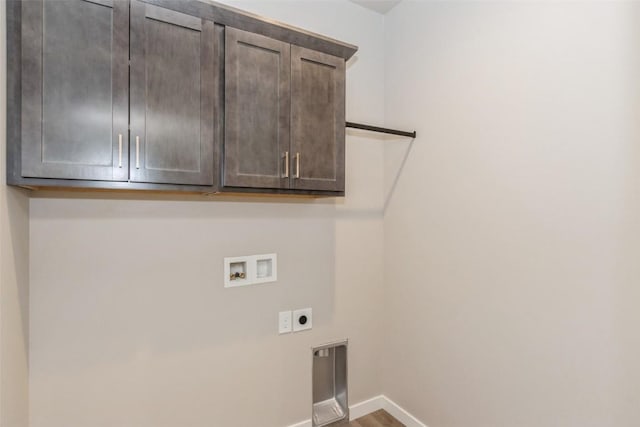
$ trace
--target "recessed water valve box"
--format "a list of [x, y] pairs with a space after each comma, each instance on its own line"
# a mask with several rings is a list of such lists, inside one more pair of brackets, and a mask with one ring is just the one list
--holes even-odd
[[256, 255], [236, 257], [228, 257], [224, 258], [224, 278], [225, 288], [243, 286], [277, 281], [277, 254], [265, 254], [263, 255]]
[[248, 284], [248, 276], [249, 262], [248, 257], [235, 257], [231, 258], [225, 258], [224, 270], [225, 278], [225, 287], [240, 286]]

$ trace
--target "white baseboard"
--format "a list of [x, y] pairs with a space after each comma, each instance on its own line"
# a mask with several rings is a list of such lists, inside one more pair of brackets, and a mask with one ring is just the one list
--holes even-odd
[[[355, 404], [349, 407], [350, 415], [350, 420], [352, 420], [365, 416], [378, 410], [383, 409], [407, 427], [427, 427], [426, 425], [387, 397], [383, 395], [380, 395]], [[312, 427], [312, 423], [310, 419], [290, 426], [288, 427]]]
[[427, 426], [403, 408], [385, 396], [381, 396], [384, 400], [384, 404], [383, 409], [407, 427], [427, 427]]
[[384, 408], [385, 398], [381, 395], [369, 399], [355, 404], [349, 407], [349, 412], [350, 420], [353, 420], [362, 417], [378, 410]]

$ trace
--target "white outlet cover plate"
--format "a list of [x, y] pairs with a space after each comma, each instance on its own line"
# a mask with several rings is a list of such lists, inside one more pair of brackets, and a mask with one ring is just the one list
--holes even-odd
[[279, 334], [284, 334], [292, 332], [292, 311], [282, 311], [284, 312], [279, 312]]
[[[304, 308], [306, 309], [301, 309], [293, 311], [293, 331], [296, 332], [312, 329], [312, 308]], [[299, 323], [299, 319], [303, 315], [307, 317], [307, 322], [303, 325]]]

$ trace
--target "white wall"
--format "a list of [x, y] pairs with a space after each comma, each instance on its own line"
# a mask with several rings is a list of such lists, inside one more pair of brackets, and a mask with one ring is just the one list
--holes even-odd
[[[39, 427], [70, 426], [284, 426], [310, 416], [310, 345], [350, 337], [350, 390], [352, 403], [383, 392], [433, 427], [624, 426], [640, 425], [640, 337], [638, 333], [640, 215], [640, 120], [640, 4], [629, 2], [421, 2], [405, 0], [385, 18], [346, 2], [286, 1], [229, 3], [361, 46], [347, 68], [347, 119], [418, 130], [419, 137], [401, 168], [408, 141], [381, 138], [349, 131], [347, 146], [347, 197], [343, 200], [206, 199], [132, 195], [40, 194], [27, 207], [22, 193], [2, 186], [2, 265], [0, 426], [26, 427], [26, 343], [30, 339], [30, 426]], [[256, 287], [222, 290], [222, 256], [270, 252], [279, 252], [279, 283]], [[314, 331], [278, 337], [277, 311], [313, 306]], [[30, 228], [31, 311], [25, 320], [25, 286], [27, 224]], [[383, 220], [383, 200], [398, 173], [400, 177]]]
[[[558, 426], [567, 427], [640, 425], [640, 343], [639, 326], [640, 182], [640, 2], [429, 2], [403, 1], [386, 19], [386, 124], [417, 129], [418, 135], [385, 216], [385, 269], [387, 320], [385, 363], [393, 367], [384, 378], [383, 391], [432, 427]], [[387, 146], [387, 180], [392, 180], [408, 143], [397, 140]]]
[[29, 329], [28, 298], [29, 289], [28, 266], [28, 226], [29, 208], [27, 196], [23, 191], [5, 186], [6, 178], [6, 83], [6, 2], [0, 2], [0, 82], [4, 82], [0, 86], [0, 427], [28, 427], [28, 338]]
[[[197, 197], [84, 194], [40, 194], [31, 200], [31, 270], [30, 425], [34, 427], [103, 426], [168, 427], [239, 426], [281, 427], [311, 417], [311, 346], [337, 339], [350, 338], [350, 398], [354, 402], [368, 398], [380, 391], [379, 365], [381, 320], [375, 307], [381, 307], [383, 291], [383, 221], [382, 217], [383, 143], [362, 133], [347, 134], [347, 196], [344, 200], [246, 199], [213, 200]], [[233, 3], [244, 8], [361, 46], [358, 55], [348, 63], [347, 116], [350, 120], [384, 121], [384, 94], [383, 17], [347, 2], [277, 2]], [[278, 252], [278, 283], [239, 289], [223, 289], [223, 256]], [[314, 310], [314, 329], [308, 333], [277, 336], [277, 311], [311, 306]]]

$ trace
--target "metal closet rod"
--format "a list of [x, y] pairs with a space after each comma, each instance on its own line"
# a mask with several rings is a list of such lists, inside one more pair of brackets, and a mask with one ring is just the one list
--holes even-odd
[[346, 127], [351, 128], [369, 131], [375, 132], [395, 135], [408, 137], [412, 138], [416, 138], [416, 131], [411, 132], [379, 127], [368, 125], [351, 122], [346, 122]]

